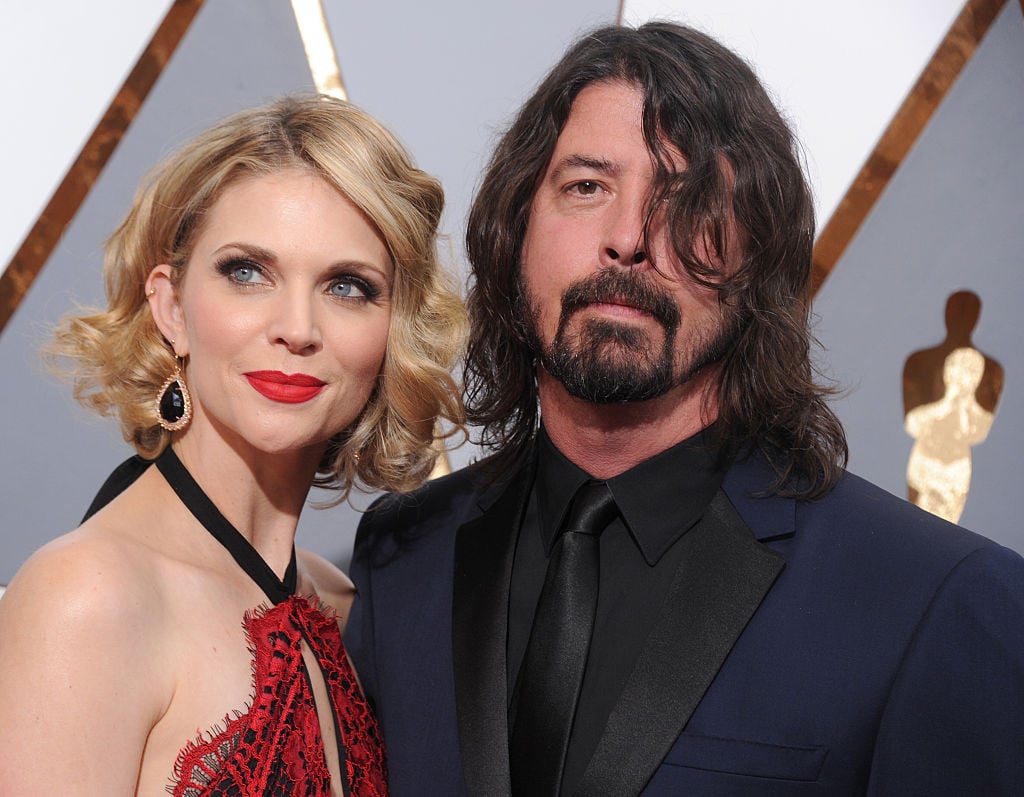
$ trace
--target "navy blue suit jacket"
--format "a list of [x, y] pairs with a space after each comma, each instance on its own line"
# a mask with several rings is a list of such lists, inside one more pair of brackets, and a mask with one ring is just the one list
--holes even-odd
[[[582, 795], [1024, 795], [1024, 560], [1004, 547], [933, 517], [848, 473], [828, 496], [815, 502], [752, 496], [773, 480], [760, 460], [734, 463], [704, 519], [682, 538], [688, 549], [668, 604], [615, 708], [579, 791]], [[392, 795], [503, 795], [509, 794], [505, 658], [508, 589], [515, 538], [532, 477], [527, 467], [499, 485], [484, 486], [472, 467], [430, 484], [410, 495], [385, 497], [361, 522], [351, 572], [359, 592], [344, 637], [365, 689], [376, 707], [388, 749]]]

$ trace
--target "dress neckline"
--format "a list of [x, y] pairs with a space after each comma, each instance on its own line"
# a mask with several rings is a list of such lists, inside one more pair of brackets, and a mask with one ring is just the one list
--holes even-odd
[[243, 570], [264, 592], [275, 606], [294, 595], [297, 587], [297, 567], [295, 550], [293, 545], [291, 558], [283, 579], [279, 578], [248, 540], [227, 520], [201, 488], [177, 456], [169, 444], [155, 461], [156, 466], [182, 502], [211, 535], [223, 545]]

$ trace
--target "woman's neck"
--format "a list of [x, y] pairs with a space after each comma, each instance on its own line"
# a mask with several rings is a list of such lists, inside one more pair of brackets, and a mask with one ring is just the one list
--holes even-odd
[[218, 435], [191, 429], [173, 441], [175, 453], [198, 484], [225, 517], [249, 542], [279, 576], [284, 573], [291, 556], [298, 521], [323, 451], [263, 452], [246, 445], [233, 445]]

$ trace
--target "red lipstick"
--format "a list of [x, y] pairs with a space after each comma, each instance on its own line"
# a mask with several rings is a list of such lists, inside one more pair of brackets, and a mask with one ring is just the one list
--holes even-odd
[[300, 373], [294, 374], [288, 374], [278, 371], [255, 371], [244, 374], [252, 387], [263, 396], [271, 400], [283, 403], [303, 403], [313, 398], [320, 393], [325, 385], [323, 381], [312, 376]]

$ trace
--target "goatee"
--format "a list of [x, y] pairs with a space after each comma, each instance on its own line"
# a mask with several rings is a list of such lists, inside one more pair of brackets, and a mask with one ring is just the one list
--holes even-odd
[[[728, 350], [738, 333], [736, 313], [727, 313], [720, 324], [687, 332], [693, 336], [681, 361], [677, 362], [676, 341], [681, 323], [681, 313], [670, 293], [644, 273], [614, 269], [603, 269], [569, 286], [563, 295], [558, 327], [553, 341], [546, 347], [541, 343], [539, 308], [522, 285], [528, 304], [530, 342], [542, 365], [572, 396], [596, 404], [636, 402], [654, 399], [685, 383], [705, 367], [720, 360]], [[571, 323], [576, 312], [593, 303], [626, 304], [650, 314], [662, 328], [663, 340], [653, 340], [648, 328], [609, 319], [587, 319], [577, 324]]]
[[[530, 301], [531, 333], [534, 348], [546, 370], [566, 387], [571, 395], [590, 402], [601, 404], [643, 401], [663, 395], [673, 386], [673, 348], [680, 321], [680, 312], [669, 294], [643, 275], [612, 269], [603, 269], [569, 287], [563, 295], [558, 329], [550, 346], [546, 348], [539, 341], [539, 317], [534, 302]], [[648, 313], [659, 323], [665, 333], [658, 346], [647, 331], [629, 323], [589, 319], [571, 329], [569, 324], [576, 312], [593, 303], [611, 303], [626, 304]]]

